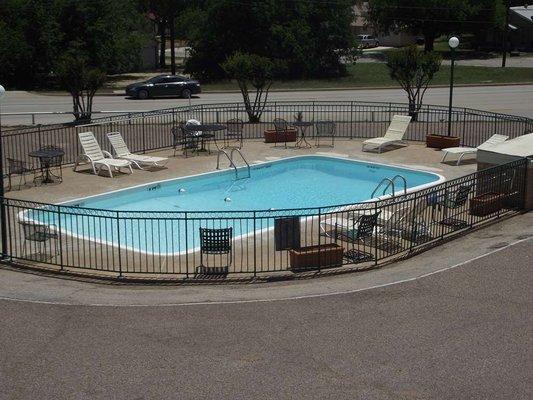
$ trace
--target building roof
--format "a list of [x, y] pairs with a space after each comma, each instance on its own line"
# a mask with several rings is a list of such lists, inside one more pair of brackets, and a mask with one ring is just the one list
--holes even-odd
[[484, 151], [488, 153], [494, 153], [503, 154], [511, 156], [522, 157], [526, 157], [533, 156], [533, 132], [525, 135], [512, 139], [496, 145], [492, 146]]
[[510, 10], [531, 23], [533, 23], [533, 6], [529, 6], [525, 5], [527, 6], [521, 6], [511, 7]]

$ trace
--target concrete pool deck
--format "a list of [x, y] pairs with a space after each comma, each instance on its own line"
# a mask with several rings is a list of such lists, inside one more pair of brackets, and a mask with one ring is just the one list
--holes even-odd
[[[217, 155], [216, 148], [210, 155], [203, 154], [186, 158], [179, 153], [174, 157], [172, 149], [149, 153], [153, 155], [169, 157], [169, 162], [164, 169], [144, 170], [134, 169], [133, 174], [115, 174], [115, 178], [110, 178], [103, 170], [100, 176], [95, 176], [89, 165], [80, 166], [75, 173], [70, 166], [63, 169], [63, 183], [33, 186], [29, 183], [17, 190], [18, 177], [14, 177], [15, 189], [7, 193], [6, 197], [24, 200], [51, 203], [60, 202], [162, 180], [214, 171], [216, 167]], [[245, 140], [242, 152], [250, 164], [294, 156], [315, 154], [345, 157], [356, 160], [376, 162], [401, 166], [437, 173], [448, 179], [453, 179], [476, 171], [475, 157], [464, 161], [460, 166], [455, 166], [455, 159], [440, 164], [442, 153], [438, 150], [426, 148], [425, 144], [417, 142], [410, 142], [409, 146], [396, 148], [382, 153], [361, 152], [362, 139], [337, 139], [334, 148], [326, 147], [303, 149], [294, 149], [294, 143], [289, 143], [286, 150], [282, 143], [276, 147], [272, 144], [266, 144], [259, 140]], [[227, 167], [227, 160], [221, 159], [221, 167]]]

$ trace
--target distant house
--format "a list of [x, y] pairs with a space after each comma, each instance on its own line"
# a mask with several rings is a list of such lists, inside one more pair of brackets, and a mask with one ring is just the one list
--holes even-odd
[[368, 9], [369, 8], [368, 1], [362, 1], [358, 0], [353, 7], [355, 17], [352, 23], [352, 29], [355, 35], [366, 34], [371, 34], [377, 37], [380, 45], [384, 46], [399, 47], [409, 45], [416, 42], [416, 36], [406, 32], [381, 32], [378, 30], [373, 28], [367, 19]]
[[529, 51], [533, 50], [533, 6], [524, 5], [526, 6], [510, 7], [509, 24], [510, 33], [509, 37], [511, 49], [517, 49], [523, 51]]

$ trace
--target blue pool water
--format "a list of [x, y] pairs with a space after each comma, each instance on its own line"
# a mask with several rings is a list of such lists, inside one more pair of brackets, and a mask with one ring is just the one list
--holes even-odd
[[[178, 253], [198, 247], [199, 237], [199, 227], [233, 227], [235, 237], [272, 227], [274, 218], [266, 218], [253, 225], [253, 210], [277, 210], [295, 208], [313, 208], [355, 203], [369, 200], [377, 184], [384, 178], [399, 174], [405, 177], [409, 188], [435, 183], [442, 178], [436, 174], [402, 168], [323, 156], [302, 156], [251, 166], [251, 178], [235, 180], [235, 171], [230, 170], [170, 180], [86, 198], [64, 204], [71, 206], [59, 217], [54, 213], [40, 213], [33, 218], [61, 225], [61, 230], [76, 236], [126, 247], [143, 252], [162, 254]], [[214, 222], [207, 217], [231, 217], [226, 220]], [[239, 169], [239, 177], [247, 176], [247, 169]], [[119, 233], [116, 217], [118, 211], [121, 217]], [[309, 210], [301, 214], [315, 214], [318, 210]], [[146, 219], [147, 215], [158, 220]], [[259, 215], [269, 216], [267, 212]]]

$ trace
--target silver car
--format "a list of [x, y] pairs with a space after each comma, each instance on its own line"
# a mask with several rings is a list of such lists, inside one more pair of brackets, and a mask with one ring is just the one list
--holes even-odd
[[358, 43], [359, 41], [359, 46], [363, 48], [368, 48], [379, 47], [379, 43], [378, 39], [374, 36], [373, 35], [361, 34], [362, 35], [357, 35]]

